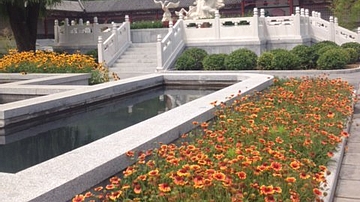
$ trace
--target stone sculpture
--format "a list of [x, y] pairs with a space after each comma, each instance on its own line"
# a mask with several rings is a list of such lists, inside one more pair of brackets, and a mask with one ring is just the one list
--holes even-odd
[[195, 6], [189, 6], [189, 9], [187, 10], [183, 8], [179, 11], [177, 12], [176, 10], [175, 14], [179, 16], [181, 13], [184, 17], [184, 19], [198, 19], [213, 18], [214, 16], [215, 11], [225, 6], [223, 0], [195, 0], [194, 5]]
[[162, 20], [161, 20], [162, 22], [167, 21], [171, 21], [171, 11], [170, 13], [169, 8], [177, 8], [179, 5], [180, 1], [177, 2], [177, 3], [166, 1], [158, 1], [154, 0], [155, 3], [157, 4], [161, 4], [161, 6], [164, 12]]

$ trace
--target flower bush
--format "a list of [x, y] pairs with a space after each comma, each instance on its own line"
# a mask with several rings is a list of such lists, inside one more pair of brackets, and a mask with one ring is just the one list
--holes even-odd
[[8, 54], [3, 56], [3, 58], [0, 58], [0, 73], [93, 73], [89, 83], [93, 84], [105, 82], [109, 80], [108, 75], [108, 69], [101, 64], [96, 63], [94, 59], [91, 56], [78, 53], [72, 54], [59, 53], [53, 52], [41, 51], [31, 52], [33, 51], [25, 52], [18, 52], [15, 50], [10, 50]]
[[320, 201], [322, 196], [327, 195], [326, 191], [318, 187], [320, 183], [326, 183], [325, 176], [330, 173], [326, 167], [338, 143], [350, 134], [344, 132], [344, 124], [348, 116], [352, 114], [352, 94], [353, 88], [346, 82], [336, 79], [319, 78], [315, 79], [304, 78], [302, 79], [276, 80], [274, 86], [263, 92], [259, 92], [252, 96], [239, 97], [230, 105], [215, 102], [211, 103], [218, 108], [215, 119], [211, 122], [201, 123], [193, 122], [199, 126], [199, 131], [183, 135], [186, 141], [170, 144], [160, 144], [158, 149], [140, 152], [130, 151], [126, 154], [131, 158], [137, 158], [137, 163], [128, 167], [123, 173], [121, 177], [115, 176], [111, 178], [108, 185], [97, 187], [86, 193], [74, 196], [73, 201], [95, 200], [106, 201], [252, 201]]

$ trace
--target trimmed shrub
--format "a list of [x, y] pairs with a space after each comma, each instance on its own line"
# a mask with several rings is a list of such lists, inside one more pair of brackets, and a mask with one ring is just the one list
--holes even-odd
[[225, 65], [227, 70], [251, 70], [255, 69], [257, 62], [257, 55], [253, 52], [250, 50], [243, 48], [236, 50], [229, 54], [225, 59]]
[[298, 56], [300, 65], [301, 70], [302, 69], [310, 69], [314, 67], [315, 65], [313, 60], [314, 58], [314, 53], [313, 49], [308, 46], [304, 45], [298, 45], [294, 47], [290, 52]]
[[353, 48], [344, 48], [344, 50], [348, 53], [349, 59], [348, 64], [356, 63], [357, 62], [359, 57], [357, 51]]
[[349, 43], [345, 43], [340, 46], [343, 48], [354, 48], [356, 51], [358, 55], [358, 59], [356, 60], [359, 60], [360, 56], [360, 43], [354, 42], [347, 42]]
[[258, 58], [257, 63], [258, 67], [262, 70], [271, 70], [272, 68], [271, 63], [272, 65], [272, 61], [274, 56], [272, 52], [265, 52], [261, 54]]
[[292, 70], [299, 69], [300, 67], [300, 60], [298, 56], [291, 52], [283, 49], [279, 49], [281, 50], [269, 51], [273, 53], [273, 58], [271, 64], [272, 69], [277, 70]]
[[329, 50], [333, 49], [337, 49], [340, 48], [335, 46], [329, 45], [325, 46], [323, 46], [323, 47], [317, 50], [317, 52], [316, 52], [319, 57]]
[[160, 21], [137, 21], [139, 22], [134, 22], [130, 24], [130, 28], [133, 29], [144, 29], [159, 28], [163, 28], [163, 23]]
[[226, 57], [227, 57], [227, 54], [211, 54], [206, 56], [203, 61], [203, 66], [205, 70], [225, 70], [225, 66], [224, 62]]
[[312, 49], [314, 54], [313, 56], [313, 60], [314, 64], [317, 64], [317, 61], [321, 54], [320, 55], [318, 51], [322, 48], [326, 46], [339, 47], [335, 42], [329, 41], [322, 41], [320, 42], [319, 42], [311, 46]]
[[208, 55], [206, 51], [202, 49], [198, 48], [191, 48], [186, 50], [177, 58], [175, 65], [175, 69], [180, 70], [202, 70], [203, 68], [202, 60]]
[[343, 49], [335, 48], [336, 49], [331, 49], [322, 54], [317, 61], [317, 68], [320, 69], [340, 69], [344, 68], [348, 61], [349, 61], [349, 57], [347, 52]]

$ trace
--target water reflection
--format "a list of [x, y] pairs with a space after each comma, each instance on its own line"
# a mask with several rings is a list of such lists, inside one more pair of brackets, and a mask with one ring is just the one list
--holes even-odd
[[15, 127], [7, 128], [0, 131], [0, 172], [5, 172], [14, 173], [84, 145], [110, 134], [142, 121], [212, 92], [220, 88], [212, 89], [203, 88], [176, 89], [169, 87], [159, 87], [153, 89], [140, 92], [124, 97], [84, 107], [54, 116], [43, 118], [30, 123], [22, 124]]

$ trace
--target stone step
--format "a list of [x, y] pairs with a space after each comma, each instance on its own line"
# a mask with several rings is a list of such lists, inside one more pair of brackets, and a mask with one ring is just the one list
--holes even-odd
[[120, 63], [155, 63], [156, 65], [156, 59], [150, 58], [143, 57], [145, 58], [136, 57], [138, 58], [120, 58], [115, 62]]
[[[128, 54], [124, 54], [119, 57], [119, 61], [121, 59], [135, 59], [139, 58], [139, 57], [140, 53], [139, 55], [137, 54], [132, 54], [126, 53]], [[146, 59], [144, 58], [149, 59], [156, 61], [155, 60], [157, 59], [157, 55], [155, 54], [142, 54], [140, 57]]]
[[158, 65], [155, 63], [140, 63], [142, 64], [136, 63], [116, 63], [111, 67], [118, 68], [132, 68], [147, 67], [154, 67], [154, 68]]

